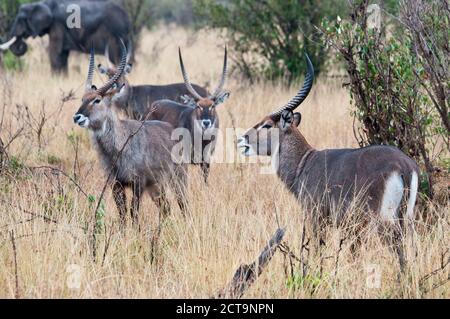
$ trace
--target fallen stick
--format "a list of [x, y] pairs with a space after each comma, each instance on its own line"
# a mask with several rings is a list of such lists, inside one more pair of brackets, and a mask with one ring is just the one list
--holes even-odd
[[269, 241], [262, 251], [257, 260], [248, 265], [244, 264], [237, 269], [230, 283], [225, 288], [220, 290], [213, 298], [240, 298], [251, 285], [258, 278], [273, 256], [276, 250], [280, 244], [285, 234], [285, 229], [278, 229], [274, 235]]

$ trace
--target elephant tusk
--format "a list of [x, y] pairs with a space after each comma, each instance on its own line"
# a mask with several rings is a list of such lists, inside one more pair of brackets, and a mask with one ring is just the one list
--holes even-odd
[[9, 49], [11, 45], [12, 45], [16, 42], [17, 38], [15, 36], [12, 38], [7, 42], [3, 44], [0, 44], [0, 51], [4, 51]]

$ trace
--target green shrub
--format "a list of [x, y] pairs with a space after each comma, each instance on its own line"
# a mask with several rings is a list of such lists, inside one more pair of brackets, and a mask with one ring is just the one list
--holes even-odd
[[3, 60], [3, 66], [6, 70], [13, 71], [22, 71], [24, 66], [23, 62], [22, 61], [19, 57], [17, 57], [9, 51], [5, 52], [2, 58]]
[[179, 25], [187, 26], [192, 24], [194, 18], [191, 0], [166, 0], [162, 1], [158, 0], [117, 0], [118, 3], [123, 6], [130, 16], [132, 27], [132, 31], [134, 39], [138, 39], [140, 33], [144, 28], [151, 29], [157, 22], [161, 21], [167, 23], [175, 23]]
[[428, 196], [432, 196], [432, 182], [431, 177], [436, 165], [433, 158], [434, 147], [439, 136], [446, 132], [443, 128], [429, 95], [422, 85], [427, 77], [426, 71], [414, 47], [414, 40], [409, 33], [400, 26], [390, 26], [390, 32], [385, 32], [386, 26], [380, 29], [367, 27], [368, 16], [367, 9], [369, 0], [359, 0], [353, 2], [349, 19], [324, 20], [322, 24], [322, 32], [327, 43], [339, 53], [340, 59], [344, 61], [349, 78], [349, 87], [353, 109], [353, 115], [357, 120], [354, 131], [360, 146], [385, 144], [396, 146], [419, 163], [425, 170], [424, 178], [421, 183], [422, 189]]
[[25, 166], [23, 162], [19, 158], [15, 156], [11, 156], [9, 160], [9, 166], [13, 172], [17, 172], [22, 170]]
[[295, 273], [293, 276], [289, 276], [286, 282], [286, 285], [289, 290], [301, 290], [299, 289], [305, 290], [309, 292], [311, 296], [321, 287], [326, 284], [328, 284], [329, 278], [329, 274], [325, 273], [325, 274], [316, 273], [303, 275], [299, 273]]
[[[103, 201], [98, 206], [98, 208], [95, 213], [95, 217], [94, 234], [97, 235], [102, 234], [104, 230], [105, 224], [105, 205]], [[91, 208], [93, 208], [97, 206], [97, 201], [95, 196], [93, 195], [89, 195], [88, 200], [90, 209]]]
[[[38, 0], [0, 0], [0, 42], [2, 43], [8, 40], [8, 36], [10, 32], [12, 25], [17, 14], [19, 8], [21, 4], [33, 2]], [[7, 52], [2, 54], [0, 51], [0, 67], [3, 66], [7, 70], [12, 70], [17, 71], [23, 70], [23, 64], [19, 57], [15, 57], [11, 52]]]
[[231, 48], [233, 52], [235, 62], [242, 73], [251, 80], [261, 77], [268, 79], [284, 79], [289, 83], [302, 77], [306, 70], [306, 63], [303, 57], [304, 52], [308, 53], [315, 67], [316, 73], [321, 73], [326, 57], [325, 49], [314, 26], [319, 25], [324, 16], [333, 17], [341, 12], [342, 4], [346, 1], [334, 1], [322, 0], [318, 1], [306, 0], [288, 0], [284, 1], [272, 0], [259, 1], [249, 0], [231, 0], [226, 2], [210, 0], [195, 0], [194, 5], [194, 10], [202, 20], [204, 25], [213, 28], [224, 29]]
[[449, 110], [450, 94], [450, 74], [449, 70], [450, 58], [450, 13], [448, 1], [436, 0], [410, 0], [401, 2], [399, 18], [402, 24], [407, 29], [407, 35], [411, 42], [411, 49], [418, 58], [418, 61], [423, 72], [419, 73], [420, 81], [423, 87], [430, 99], [440, 118], [442, 125], [438, 127], [436, 132], [444, 136], [444, 140], [447, 144], [447, 148], [450, 149], [450, 142], [448, 138], [450, 134], [450, 114]]

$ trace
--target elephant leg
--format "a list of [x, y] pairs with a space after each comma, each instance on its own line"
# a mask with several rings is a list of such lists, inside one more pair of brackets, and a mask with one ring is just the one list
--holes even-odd
[[50, 56], [51, 68], [53, 72], [58, 73], [67, 74], [68, 70], [68, 63], [69, 51], [55, 52], [50, 49], [50, 53], [49, 51]]
[[133, 195], [131, 205], [130, 212], [134, 226], [138, 226], [138, 216], [141, 198], [143, 190], [142, 185], [143, 184], [138, 181], [134, 181], [132, 187]]
[[113, 197], [119, 212], [120, 220], [122, 226], [125, 226], [126, 222], [126, 213], [127, 209], [126, 200], [126, 194], [124, 186], [119, 182], [118, 181], [114, 181], [112, 187]]

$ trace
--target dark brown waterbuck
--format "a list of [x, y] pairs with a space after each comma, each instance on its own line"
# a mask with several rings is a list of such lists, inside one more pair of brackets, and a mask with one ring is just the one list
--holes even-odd
[[90, 61], [85, 93], [83, 97], [81, 106], [74, 117], [74, 122], [79, 125], [90, 130], [92, 139], [107, 175], [112, 172], [113, 183], [112, 181], [113, 196], [119, 211], [122, 223], [125, 222], [127, 208], [126, 201], [125, 188], [132, 187], [133, 194], [130, 212], [134, 223], [137, 225], [140, 200], [144, 190], [148, 190], [154, 201], [162, 212], [166, 214], [169, 208], [166, 198], [166, 186], [172, 187], [177, 197], [180, 206], [184, 211], [183, 200], [183, 191], [186, 180], [185, 166], [176, 164], [172, 161], [171, 152], [175, 142], [171, 140], [171, 134], [173, 127], [168, 123], [157, 121], [146, 121], [142, 122], [130, 119], [120, 120], [111, 108], [113, 97], [119, 90], [115, 82], [120, 78], [126, 66], [126, 49], [122, 41], [122, 59], [115, 74], [105, 85], [98, 89], [92, 85], [94, 66], [94, 54], [91, 50]]
[[[301, 113], [292, 113], [307, 97], [313, 84], [314, 72], [312, 63], [307, 56], [308, 72], [303, 86], [296, 96], [285, 105], [265, 117], [251, 129], [238, 139], [238, 146], [246, 156], [257, 155], [272, 156], [276, 166], [277, 174], [287, 187], [307, 207], [317, 207], [327, 216], [336, 216], [338, 222], [343, 218], [351, 203], [358, 199], [358, 195], [365, 199], [368, 210], [391, 229], [400, 237], [398, 230], [402, 229], [403, 219], [414, 220], [414, 208], [417, 195], [419, 170], [417, 164], [397, 148], [390, 146], [373, 146], [357, 149], [335, 149], [317, 150], [310, 145], [298, 129], [301, 119]], [[403, 253], [399, 245], [396, 246], [402, 268], [404, 263]], [[406, 211], [403, 216], [400, 211], [402, 200], [406, 200]]]
[[[183, 128], [185, 133], [183, 137], [185, 146], [184, 151], [188, 156], [183, 159], [186, 162], [201, 166], [205, 182], [207, 181], [209, 175], [210, 165], [210, 158], [214, 151], [216, 142], [216, 133], [219, 127], [219, 120], [216, 107], [223, 102], [229, 97], [230, 93], [224, 90], [227, 74], [227, 49], [225, 48], [223, 67], [221, 78], [219, 83], [212, 95], [203, 95], [195, 89], [190, 82], [182, 59], [181, 50], [179, 50], [179, 56], [180, 66], [185, 84], [186, 88], [192, 97], [184, 96], [186, 102], [183, 104], [167, 99], [157, 101], [152, 104], [145, 118], [151, 120], [157, 120], [167, 122], [176, 128]], [[121, 95], [126, 93], [126, 87], [123, 85], [123, 89], [114, 97], [114, 101], [122, 99]]]
[[[129, 118], [137, 120], [143, 120], [148, 113], [153, 103], [158, 100], [167, 99], [179, 102], [183, 102], [186, 100], [182, 97], [192, 95], [186, 87], [184, 83], [177, 83], [165, 85], [138, 85], [134, 86], [129, 83], [127, 76], [132, 70], [132, 64], [128, 61], [133, 55], [128, 51], [127, 63], [124, 71], [120, 78], [116, 81], [119, 87], [123, 87], [120, 96], [115, 99], [115, 106], [125, 112]], [[107, 75], [110, 80], [116, 73], [117, 69], [110, 59], [108, 47], [106, 47], [105, 54], [107, 65], [105, 66], [99, 63], [98, 68], [101, 73]], [[196, 91], [203, 95], [208, 95], [207, 90], [199, 85], [192, 84]]]

